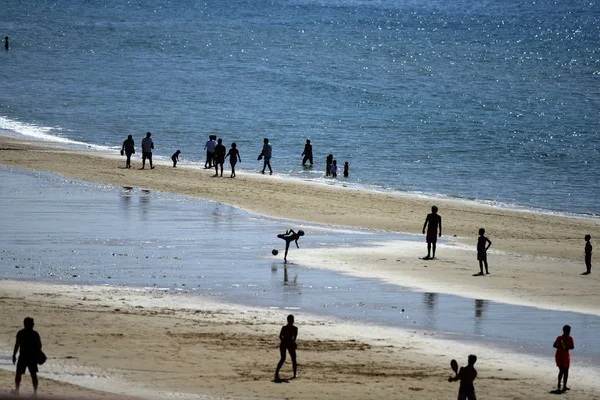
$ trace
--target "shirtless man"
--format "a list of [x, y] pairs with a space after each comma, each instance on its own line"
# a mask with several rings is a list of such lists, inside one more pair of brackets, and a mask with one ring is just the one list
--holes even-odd
[[422, 232], [424, 235], [427, 227], [427, 232], [426, 236], [428, 255], [423, 259], [435, 259], [437, 236], [438, 238], [438, 226], [439, 228], [439, 237], [443, 236], [442, 235], [442, 221], [441, 216], [437, 214], [438, 210], [438, 206], [432, 206], [432, 213], [428, 214], [425, 221]]

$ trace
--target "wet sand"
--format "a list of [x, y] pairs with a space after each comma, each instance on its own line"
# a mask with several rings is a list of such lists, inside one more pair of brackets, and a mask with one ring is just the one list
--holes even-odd
[[[192, 296], [164, 294], [160, 292], [85, 286], [63, 286], [7, 281], [0, 283], [0, 318], [6, 322], [0, 329], [0, 336], [5, 343], [11, 342], [21, 321], [20, 315], [36, 314], [36, 325], [50, 359], [41, 369], [41, 373], [68, 382], [76, 382], [77, 366], [83, 366], [82, 375], [91, 370], [104, 371], [100, 384], [121, 396], [197, 398], [188, 394], [198, 394], [212, 398], [284, 398], [305, 399], [337, 397], [351, 399], [380, 398], [413, 399], [454, 398], [459, 386], [448, 382], [450, 358], [456, 357], [461, 364], [470, 352], [479, 355], [476, 387], [480, 396], [489, 399], [545, 399], [553, 388], [556, 372], [551, 359], [526, 357], [510, 352], [498, 355], [477, 344], [469, 345], [441, 339], [423, 332], [353, 324], [335, 320], [304, 316], [298, 318], [299, 379], [283, 383], [271, 382], [278, 356], [277, 335], [286, 315], [283, 311], [231, 306]], [[574, 356], [571, 377], [571, 398], [596, 399], [600, 394], [595, 378], [598, 370], [581, 367]], [[282, 370], [282, 377], [292, 376], [289, 360]], [[40, 387], [41, 392], [52, 386], [43, 381]], [[85, 381], [96, 390], [94, 380]], [[30, 384], [26, 375], [24, 389]]]
[[[10, 346], [25, 314], [35, 314], [38, 327], [59, 361], [113, 371], [117, 378], [157, 392], [172, 391], [230, 397], [315, 398], [448, 398], [456, 396], [457, 384], [447, 384], [449, 358], [457, 357], [460, 363], [471, 352], [479, 355], [477, 391], [488, 399], [545, 398], [554, 386], [556, 374], [551, 349], [547, 358], [525, 357], [484, 347], [481, 342], [471, 345], [442, 339], [424, 331], [373, 327], [308, 316], [301, 322], [300, 379], [284, 384], [269, 383], [278, 357], [276, 334], [286, 313], [229, 306], [151, 292], [147, 294], [99, 287], [61, 286], [0, 281], [2, 319], [9, 322], [2, 329], [2, 344]], [[494, 208], [455, 201], [435, 200], [444, 219], [444, 235], [450, 239], [438, 252], [439, 260], [425, 262], [417, 257], [424, 255], [425, 244], [336, 251], [315, 249], [293, 253], [298, 261], [362, 276], [374, 277], [432, 292], [443, 292], [554, 309], [581, 311], [599, 316], [600, 298], [597, 293], [598, 274], [582, 277], [583, 236], [588, 233], [595, 239], [600, 235], [600, 221]], [[63, 150], [8, 137], [0, 137], [0, 164], [54, 172], [67, 177], [182, 194], [226, 203], [266, 215], [338, 225], [418, 233], [433, 201], [415, 196], [395, 195], [238, 173], [238, 179], [213, 179], [211, 171], [181, 168], [173, 169], [164, 164], [151, 171], [122, 170], [123, 159], [103, 156], [96, 152]], [[492, 277], [471, 277], [477, 270], [473, 247], [477, 228], [484, 226], [499, 253], [490, 254]], [[598, 373], [575, 363], [570, 383], [577, 388], [576, 398], [598, 398], [599, 386], [591, 377]], [[134, 394], [107, 388], [127, 396]]]

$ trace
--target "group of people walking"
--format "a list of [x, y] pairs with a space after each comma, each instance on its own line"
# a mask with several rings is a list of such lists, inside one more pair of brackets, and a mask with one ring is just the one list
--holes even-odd
[[[225, 160], [229, 157], [231, 169], [231, 178], [236, 177], [235, 168], [237, 163], [242, 161], [236, 142], [232, 142], [229, 152], [223, 144], [223, 139], [219, 138], [215, 135], [209, 135], [209, 139], [205, 142], [204, 149], [206, 152], [205, 169], [215, 168], [215, 173], [214, 177], [223, 176], [223, 168]], [[263, 161], [263, 167], [260, 173], [265, 174], [266, 170], [272, 175], [273, 171], [271, 164], [272, 152], [272, 146], [268, 138], [264, 138], [262, 149], [257, 159]], [[152, 158], [152, 152], [154, 148], [154, 144], [151, 136], [151, 132], [147, 132], [146, 136], [142, 140], [142, 169], [145, 169], [146, 160], [148, 160], [150, 168], [153, 169]], [[127, 138], [123, 143], [121, 149], [121, 155], [126, 157], [126, 164], [125, 168], [131, 168], [131, 157], [135, 152], [135, 143], [131, 134]], [[313, 163], [313, 152], [311, 140], [307, 138], [302, 157], [303, 155], [302, 165], [306, 167], [307, 161], [312, 167]], [[333, 159], [333, 155], [329, 154], [326, 159], [326, 176], [337, 177], [338, 166], [337, 165], [337, 160]], [[171, 157], [174, 168], [178, 164], [181, 151], [177, 150]], [[343, 174], [346, 179], [349, 175], [350, 162], [345, 162], [343, 168]]]

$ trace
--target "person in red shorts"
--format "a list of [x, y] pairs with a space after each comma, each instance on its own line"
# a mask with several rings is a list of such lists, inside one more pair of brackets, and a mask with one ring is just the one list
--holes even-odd
[[559, 369], [558, 380], [558, 391], [561, 392], [561, 380], [563, 380], [562, 393], [571, 389], [567, 385], [570, 363], [570, 355], [569, 350], [574, 349], [574, 339], [570, 336], [571, 328], [568, 324], [563, 327], [563, 334], [557, 337], [552, 347], [557, 348], [555, 356], [556, 364]]

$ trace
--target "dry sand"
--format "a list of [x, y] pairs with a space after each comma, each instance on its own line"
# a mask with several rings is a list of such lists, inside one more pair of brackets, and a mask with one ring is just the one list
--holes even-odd
[[[111, 372], [116, 383], [101, 382], [100, 389], [148, 398], [157, 393], [178, 392], [238, 398], [376, 398], [423, 399], [454, 398], [458, 385], [446, 383], [449, 359], [475, 353], [480, 356], [477, 390], [486, 399], [546, 399], [556, 377], [552, 357], [541, 360], [481, 347], [449, 342], [422, 332], [353, 325], [301, 315], [300, 379], [280, 385], [269, 382], [278, 356], [276, 333], [285, 317], [284, 312], [235, 308], [199, 299], [103, 288], [63, 287], [2, 281], [0, 285], [3, 324], [1, 345], [10, 346], [24, 315], [34, 315], [53, 361]], [[444, 219], [444, 237], [451, 239], [438, 250], [439, 260], [425, 262], [417, 257], [424, 255], [425, 244], [391, 243], [375, 248], [340, 251], [300, 249], [291, 254], [295, 261], [363, 276], [371, 276], [426, 290], [600, 315], [597, 273], [583, 278], [583, 235], [600, 236], [600, 220], [510, 210], [464, 202], [389, 194], [241, 173], [236, 179], [212, 178], [212, 171], [158, 165], [154, 170], [123, 169], [124, 160], [94, 151], [67, 150], [0, 135], [0, 164], [53, 172], [66, 177], [182, 194], [221, 202], [266, 215], [343, 226], [352, 226], [419, 234], [431, 204], [437, 204]], [[477, 270], [474, 247], [478, 227], [485, 227], [494, 244], [490, 256], [492, 277], [471, 277]], [[572, 372], [572, 385], [579, 388], [569, 396], [580, 399], [600, 398], [600, 388], [591, 377], [598, 371]], [[133, 390], [127, 391], [116, 381], [130, 383]], [[96, 388], [88, 381], [74, 383]]]

